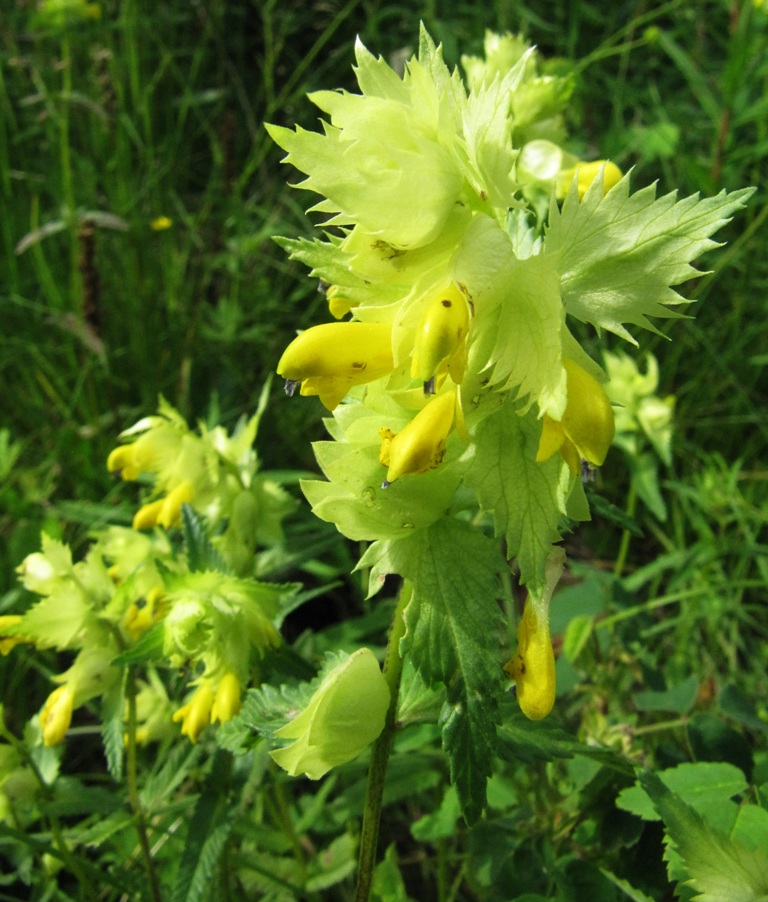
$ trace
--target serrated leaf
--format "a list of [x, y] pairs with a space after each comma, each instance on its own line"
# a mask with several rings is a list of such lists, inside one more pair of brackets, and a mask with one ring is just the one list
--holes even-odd
[[493, 515], [495, 534], [505, 536], [508, 555], [517, 557], [522, 583], [543, 582], [545, 565], [553, 543], [559, 540], [558, 526], [565, 512], [572, 478], [569, 470], [558, 455], [543, 463], [535, 462], [540, 425], [533, 415], [520, 416], [513, 401], [508, 402], [478, 425], [475, 437], [475, 454], [465, 478], [467, 486], [475, 491], [481, 508]]
[[715, 197], [701, 199], [696, 194], [678, 201], [676, 191], [657, 199], [655, 184], [630, 194], [628, 174], [604, 196], [601, 180], [597, 178], [580, 202], [574, 183], [560, 210], [553, 201], [543, 252], [555, 255], [561, 276], [562, 297], [568, 314], [634, 342], [624, 324], [631, 324], [658, 332], [648, 317], [677, 317], [681, 315], [669, 307], [687, 302], [671, 287], [701, 274], [690, 265], [700, 254], [718, 245], [709, 238], [744, 205], [755, 189], [743, 189], [727, 194], [724, 190]]
[[644, 772], [639, 777], [640, 784], [651, 799], [656, 810], [664, 821], [668, 835], [680, 856], [690, 876], [686, 883], [696, 890], [695, 902], [764, 902], [768, 897], [768, 856], [764, 849], [751, 850], [732, 840], [705, 822], [701, 816], [674, 793], [654, 773]]
[[500, 643], [497, 575], [506, 565], [496, 544], [468, 524], [445, 518], [405, 539], [375, 543], [360, 563], [372, 566], [372, 583], [384, 572], [399, 574], [412, 583], [413, 596], [404, 613], [407, 631], [401, 647], [427, 685], [444, 684], [447, 690], [447, 701], [441, 716], [443, 746], [450, 759], [452, 781], [456, 786], [464, 816], [470, 824], [478, 819], [485, 804], [486, 780], [491, 771], [498, 697], [502, 683], [499, 656]]
[[124, 719], [126, 674], [124, 670], [121, 679], [116, 681], [103, 696], [101, 706], [101, 733], [109, 772], [115, 781], [122, 781], [125, 752], [125, 734]]
[[189, 572], [203, 572], [213, 570], [230, 575], [230, 570], [216, 550], [208, 537], [204, 518], [200, 515], [189, 504], [183, 504], [182, 509], [182, 530], [187, 557]]
[[217, 753], [203, 792], [198, 800], [191, 818], [177, 876], [173, 887], [172, 902], [198, 902], [210, 894], [210, 884], [224, 846], [234, 824], [234, 819], [231, 814], [227, 815], [228, 808], [223, 803], [222, 789], [225, 784], [220, 775], [229, 768], [226, 753]]

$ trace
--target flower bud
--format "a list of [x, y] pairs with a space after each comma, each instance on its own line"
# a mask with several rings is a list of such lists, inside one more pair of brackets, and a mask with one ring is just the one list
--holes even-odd
[[431, 399], [397, 435], [385, 428], [378, 431], [382, 439], [380, 454], [380, 462], [388, 467], [387, 476], [381, 487], [386, 488], [397, 479], [404, 475], [422, 473], [439, 466], [445, 453], [446, 439], [452, 428], [456, 401], [456, 391], [450, 391]]
[[311, 698], [309, 704], [298, 716], [276, 732], [277, 737], [296, 741], [286, 747], [273, 750], [270, 754], [277, 764], [293, 776], [304, 774], [311, 779], [319, 779], [333, 767], [346, 763], [359, 755], [382, 732], [390, 699], [389, 688], [373, 653], [363, 647], [329, 672]]
[[241, 705], [241, 689], [239, 680], [233, 672], [228, 672], [222, 677], [216, 690], [215, 697], [210, 716], [211, 724], [217, 720], [224, 723], [230, 720], [239, 712]]
[[611, 161], [599, 160], [591, 162], [580, 162], [576, 166], [561, 173], [558, 180], [558, 193], [564, 196], [575, 176], [577, 183], [577, 188], [579, 199], [583, 199], [587, 191], [595, 180], [602, 175], [604, 193], [606, 193], [620, 181], [623, 175], [619, 167]]
[[560, 422], [545, 414], [536, 460], [542, 462], [549, 459], [557, 450], [575, 474], [581, 472], [581, 460], [585, 461], [591, 467], [602, 466], [613, 438], [615, 430], [613, 410], [610, 401], [601, 386], [593, 376], [572, 360], [564, 358], [563, 363], [567, 376], [567, 400], [565, 412]]
[[554, 705], [556, 684], [554, 655], [550, 638], [549, 625], [546, 617], [541, 617], [528, 599], [518, 627], [518, 647], [512, 658], [504, 667], [505, 671], [516, 683], [517, 697], [521, 709], [528, 719], [537, 720], [547, 717]]
[[462, 381], [466, 362], [466, 352], [464, 343], [469, 327], [469, 307], [466, 299], [454, 284], [437, 293], [429, 303], [417, 331], [411, 369], [412, 377], [421, 379], [425, 384], [425, 391], [441, 368], [449, 371], [454, 382], [458, 384]]
[[190, 701], [175, 712], [172, 718], [174, 722], [182, 722], [181, 732], [189, 738], [192, 743], [196, 743], [200, 735], [211, 719], [211, 713], [214, 703], [214, 693], [208, 685], [202, 684], [195, 692]]
[[73, 708], [73, 692], [68, 684], [64, 684], [53, 691], [46, 701], [40, 715], [44, 744], [48, 747], [56, 745], [63, 741], [71, 723]]
[[394, 367], [391, 345], [391, 326], [387, 324], [350, 322], [339, 322], [315, 326], [301, 333], [286, 349], [277, 365], [277, 372], [286, 379], [286, 393], [292, 394], [297, 384], [301, 384], [301, 395], [318, 395], [325, 406], [331, 410], [337, 406], [352, 386], [369, 383], [391, 372]]

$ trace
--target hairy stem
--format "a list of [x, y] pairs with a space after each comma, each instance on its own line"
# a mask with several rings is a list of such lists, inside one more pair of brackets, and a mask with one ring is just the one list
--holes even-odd
[[382, 732], [374, 744], [369, 768], [362, 827], [358, 875], [355, 902], [368, 902], [376, 858], [383, 795], [387, 766], [395, 732], [398, 697], [402, 668], [402, 658], [400, 652], [400, 642], [405, 633], [404, 611], [411, 599], [412, 591], [410, 583], [405, 582], [401, 590], [395, 611], [384, 664], [384, 675], [390, 691], [390, 702]]

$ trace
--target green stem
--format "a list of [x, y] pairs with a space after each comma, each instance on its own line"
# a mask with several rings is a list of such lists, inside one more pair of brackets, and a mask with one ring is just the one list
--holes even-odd
[[411, 583], [405, 582], [401, 590], [395, 611], [384, 664], [384, 675], [390, 691], [390, 702], [385, 721], [384, 729], [374, 744], [369, 768], [364, 809], [359, 860], [358, 879], [354, 902], [368, 902], [376, 859], [384, 787], [387, 767], [396, 727], [396, 715], [403, 660], [400, 653], [400, 643], [406, 630], [403, 614], [412, 596]]
[[[614, 569], [614, 575], [617, 579], [621, 577], [625, 565], [628, 552], [631, 535], [630, 531], [625, 529], [622, 534], [621, 542]], [[630, 517], [634, 517], [636, 507], [637, 495], [634, 482], [633, 480], [630, 484], [627, 506], [627, 513]]]
[[138, 791], [136, 741], [137, 716], [136, 699], [137, 691], [133, 669], [129, 667], [127, 677], [127, 736], [126, 759], [126, 776], [129, 799], [134, 816], [134, 821], [145, 866], [152, 902], [162, 902], [160, 888], [152, 857], [145, 817]]

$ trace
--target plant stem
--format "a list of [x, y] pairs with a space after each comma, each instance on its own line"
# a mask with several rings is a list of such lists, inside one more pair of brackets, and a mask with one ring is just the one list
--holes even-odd
[[[621, 542], [614, 569], [614, 577], [618, 579], [621, 577], [627, 557], [631, 535], [630, 531], [625, 529], [622, 534]], [[630, 482], [627, 506], [627, 514], [633, 518], [636, 508], [637, 495], [634, 482]]]
[[397, 707], [403, 660], [400, 653], [400, 642], [405, 633], [404, 611], [412, 597], [412, 587], [406, 580], [401, 589], [394, 615], [383, 670], [390, 693], [390, 701], [383, 730], [374, 744], [369, 768], [363, 817], [358, 874], [355, 902], [367, 902], [370, 893], [376, 857], [384, 787], [388, 761], [395, 733]]
[[162, 898], [151, 852], [144, 813], [138, 791], [136, 744], [136, 731], [137, 721], [136, 698], [137, 691], [133, 669], [128, 667], [126, 694], [127, 698], [127, 728], [126, 773], [128, 793], [148, 880], [151, 902], [161, 902]]

